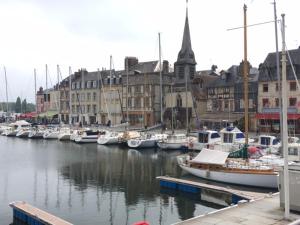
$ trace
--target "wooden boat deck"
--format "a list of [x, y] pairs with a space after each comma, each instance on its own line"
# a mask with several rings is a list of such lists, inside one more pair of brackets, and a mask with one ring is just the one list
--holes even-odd
[[[293, 221], [299, 220], [300, 216], [299, 214], [290, 213], [290, 219], [285, 221], [284, 216], [284, 210], [279, 207], [279, 194], [275, 194], [273, 195], [259, 200], [241, 204], [236, 205], [210, 213], [180, 222], [176, 223], [176, 225], [194, 225], [198, 224], [209, 225], [225, 224], [236, 225], [268, 225], [272, 224], [281, 225], [285, 225], [289, 224]], [[299, 224], [298, 221], [293, 224]]]
[[31, 218], [33, 218], [39, 221], [43, 224], [50, 225], [74, 225], [64, 220], [42, 210], [30, 205], [25, 202], [20, 202], [22, 201], [19, 202], [14, 202], [9, 204], [12, 208], [22, 212], [24, 213]]
[[198, 188], [202, 189], [201, 188], [219, 191], [222, 192], [230, 193], [241, 197], [242, 198], [249, 200], [255, 200], [263, 198], [269, 196], [269, 193], [263, 193], [251, 191], [241, 190], [236, 189], [232, 188], [223, 187], [210, 184], [202, 183], [199, 182], [182, 179], [175, 178], [166, 176], [158, 176], [160, 177], [156, 177], [156, 179], [169, 182], [180, 184], [189, 185]]

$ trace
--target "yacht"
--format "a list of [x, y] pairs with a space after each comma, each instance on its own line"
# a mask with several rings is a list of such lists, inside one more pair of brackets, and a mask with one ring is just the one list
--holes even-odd
[[97, 142], [100, 146], [101, 145], [118, 144], [119, 143], [119, 139], [123, 136], [123, 132], [110, 131], [106, 131], [108, 132], [104, 132], [106, 133], [104, 134], [99, 135], [98, 140], [97, 138]]
[[58, 139], [59, 131], [57, 128], [50, 128], [49, 130], [49, 128], [44, 132], [43, 137], [45, 139]]
[[59, 132], [58, 136], [58, 140], [63, 141], [69, 141], [71, 137], [71, 129], [67, 127], [62, 127]]
[[164, 138], [156, 143], [160, 149], [167, 150], [185, 149], [187, 148], [189, 141], [189, 139], [186, 134], [170, 134], [165, 138]]
[[157, 142], [158, 142], [167, 137], [167, 135], [165, 134], [143, 134], [140, 138], [130, 139], [127, 142], [128, 147], [133, 148], [152, 148], [157, 146]]
[[105, 132], [106, 131], [101, 131], [101, 132], [97, 130], [98, 131], [87, 130], [89, 131], [85, 131], [80, 135], [79, 135], [75, 138], [75, 142], [78, 143], [96, 143], [98, 139], [98, 135], [100, 134], [104, 134]]
[[209, 149], [210, 145], [219, 144], [221, 143], [221, 137], [217, 131], [211, 130], [203, 130], [197, 132], [197, 138], [193, 141], [189, 142], [188, 148], [191, 150], [203, 150], [201, 149], [205, 147]]
[[13, 123], [9, 124], [9, 126], [10, 128], [5, 130], [4, 134], [11, 137], [16, 136], [17, 133], [24, 128], [28, 128], [32, 125], [31, 124], [24, 120], [21, 120], [17, 121]]

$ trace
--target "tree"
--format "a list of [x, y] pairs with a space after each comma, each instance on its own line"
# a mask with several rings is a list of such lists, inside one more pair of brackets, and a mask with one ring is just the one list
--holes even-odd
[[22, 102], [22, 113], [26, 113], [27, 111], [27, 102], [25, 98]]
[[17, 97], [15, 108], [15, 112], [17, 113], [21, 113], [21, 101], [20, 97]]

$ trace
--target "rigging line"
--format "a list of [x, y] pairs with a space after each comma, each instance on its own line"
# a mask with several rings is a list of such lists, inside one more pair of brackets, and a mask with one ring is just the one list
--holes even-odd
[[[248, 25], [245, 27], [250, 27], [254, 26], [267, 24], [270, 23], [274, 23], [274, 20], [270, 21], [269, 21], [253, 24]], [[244, 28], [244, 26], [239, 26], [241, 27], [230, 28], [225, 31], [230, 31]], [[281, 20], [276, 20], [279, 21]]]

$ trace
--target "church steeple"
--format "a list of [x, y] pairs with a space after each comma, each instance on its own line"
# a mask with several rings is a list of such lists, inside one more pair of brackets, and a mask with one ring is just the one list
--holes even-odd
[[[190, 33], [189, 25], [188, 12], [188, 3], [187, 1], [186, 10], [186, 14], [184, 30], [181, 49], [178, 54], [177, 61], [174, 65], [175, 73], [177, 78], [180, 79], [184, 78], [187, 74], [191, 80], [194, 77], [195, 69], [196, 62], [194, 53], [192, 49]], [[186, 72], [185, 66], [186, 67], [188, 67], [188, 71]]]

